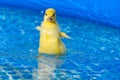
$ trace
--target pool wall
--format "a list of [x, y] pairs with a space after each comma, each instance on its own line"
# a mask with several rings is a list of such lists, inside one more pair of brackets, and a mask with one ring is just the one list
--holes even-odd
[[41, 10], [45, 10], [47, 8], [52, 7], [56, 9], [58, 13], [59, 14], [63, 15], [67, 15], [73, 17], [81, 18], [94, 21], [111, 25], [118, 27], [120, 27], [120, 0], [64, 0], [60, 1], [56, 0], [49, 1], [51, 0], [12, 0], [14, 1], [8, 0], [0, 0], [0, 5], [14, 6], [15, 7], [27, 8], [40, 11]]

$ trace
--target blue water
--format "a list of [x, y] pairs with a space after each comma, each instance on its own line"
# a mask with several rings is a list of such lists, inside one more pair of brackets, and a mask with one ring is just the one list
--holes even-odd
[[104, 25], [89, 21], [84, 21], [81, 19], [76, 19], [73, 17], [57, 15], [57, 20], [60, 26], [61, 31], [65, 32], [74, 39], [71, 40], [67, 39], [62, 39], [65, 44], [66, 44], [67, 50], [66, 55], [60, 57], [45, 55], [39, 58], [37, 57], [38, 55], [37, 49], [39, 45], [39, 33], [35, 28], [36, 26], [40, 24], [43, 19], [43, 11], [35, 11], [17, 8], [5, 7], [0, 7], [0, 79], [3, 80], [56, 80], [120, 80], [120, 28], [116, 28], [111, 26], [106, 26]]

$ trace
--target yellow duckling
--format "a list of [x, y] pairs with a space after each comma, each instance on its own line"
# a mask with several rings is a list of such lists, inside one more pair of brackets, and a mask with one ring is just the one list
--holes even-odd
[[36, 29], [40, 31], [40, 40], [38, 52], [44, 54], [52, 54], [59, 55], [65, 53], [66, 49], [63, 43], [60, 38], [62, 37], [69, 38], [71, 38], [65, 34], [66, 33], [60, 32], [59, 27], [56, 21], [56, 11], [52, 8], [50, 8], [45, 11], [44, 20], [41, 25], [42, 26], [37, 26]]

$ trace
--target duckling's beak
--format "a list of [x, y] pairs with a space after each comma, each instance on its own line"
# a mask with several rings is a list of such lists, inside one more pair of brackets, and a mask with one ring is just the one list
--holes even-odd
[[48, 16], [47, 21], [52, 21], [53, 20], [50, 16], [49, 18]]

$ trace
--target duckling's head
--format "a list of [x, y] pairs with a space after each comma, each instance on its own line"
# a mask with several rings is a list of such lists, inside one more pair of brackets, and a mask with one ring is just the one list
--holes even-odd
[[56, 13], [55, 9], [51, 8], [48, 8], [45, 12], [44, 19], [44, 21], [49, 22], [55, 22], [56, 20]]

